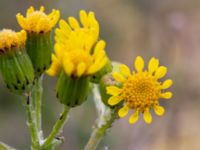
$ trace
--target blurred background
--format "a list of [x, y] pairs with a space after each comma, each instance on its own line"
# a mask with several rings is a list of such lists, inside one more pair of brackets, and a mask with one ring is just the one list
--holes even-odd
[[[166, 78], [171, 77], [175, 83], [171, 89], [174, 94], [173, 98], [168, 101], [161, 101], [162, 105], [166, 107], [166, 112], [164, 116], [160, 118], [156, 116], [153, 117], [153, 123], [149, 125], [145, 124], [142, 118], [135, 125], [130, 125], [127, 118], [116, 121], [110, 131], [99, 145], [98, 150], [195, 150], [200, 150], [200, 68], [200, 0], [99, 0], [8, 0], [0, 0], [0, 29], [9, 28], [17, 30], [20, 29], [17, 23], [15, 16], [18, 12], [25, 14], [26, 9], [31, 5], [37, 8], [41, 5], [45, 6], [46, 12], [50, 12], [52, 8], [60, 9], [63, 19], [67, 19], [70, 16], [78, 17], [79, 11], [81, 9], [91, 10], [95, 12], [96, 16], [100, 23], [101, 29], [101, 38], [107, 42], [107, 52], [111, 59], [122, 62], [132, 67], [133, 61], [137, 55], [142, 55], [147, 62], [153, 56], [159, 58], [162, 65], [168, 66], [168, 73]], [[0, 77], [0, 140], [15, 147], [19, 150], [29, 150], [30, 139], [27, 127], [25, 123], [25, 116], [23, 106], [22, 108], [20, 97], [10, 93], [5, 87]], [[97, 115], [95, 110], [93, 101], [89, 100], [82, 105], [73, 109], [70, 113], [70, 118], [64, 129], [63, 136], [65, 136], [65, 141], [59, 150], [81, 150], [86, 143], [91, 132], [91, 128]], [[62, 109], [62, 105], [57, 102], [55, 95], [55, 87], [56, 79], [45, 76], [44, 83], [43, 114], [43, 127], [45, 135], [47, 136]]]

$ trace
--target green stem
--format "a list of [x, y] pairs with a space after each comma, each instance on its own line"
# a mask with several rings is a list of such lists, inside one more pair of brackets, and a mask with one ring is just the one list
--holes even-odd
[[41, 100], [43, 91], [42, 84], [42, 78], [42, 77], [35, 80], [35, 84], [32, 93], [35, 101], [35, 105], [36, 119], [36, 127], [39, 133], [40, 131], [41, 133], [42, 128], [42, 124], [41, 111]]
[[85, 147], [84, 150], [95, 150], [100, 142], [107, 132], [111, 127], [114, 122], [118, 117], [117, 116], [117, 112], [118, 108], [117, 107], [113, 108], [110, 108], [106, 106], [102, 103], [101, 97], [99, 92], [99, 88], [98, 85], [93, 84], [93, 90], [94, 100], [98, 114], [98, 119], [97, 119], [93, 129], [93, 131], [88, 142]]
[[[95, 150], [100, 142], [107, 132], [109, 130], [116, 119], [117, 118], [116, 115], [115, 111], [113, 109], [111, 112], [111, 115], [109, 119], [108, 120], [107, 119], [105, 123], [99, 126], [98, 123], [95, 126], [89, 140], [84, 149], [85, 150]], [[98, 121], [97, 122], [102, 122], [100, 121], [96, 120]]]
[[39, 145], [39, 143], [37, 133], [36, 125], [35, 123], [34, 112], [32, 104], [32, 99], [30, 99], [30, 95], [28, 94], [27, 93], [25, 97], [26, 101], [24, 103], [26, 112], [27, 120], [27, 124], [29, 128], [31, 135], [32, 147], [31, 145], [32, 149], [33, 150], [37, 150], [37, 148]]
[[68, 113], [70, 109], [68, 106], [64, 106], [64, 110], [57, 121], [52, 130], [50, 134], [45, 141], [43, 145], [43, 148], [45, 148], [52, 144], [52, 143], [55, 139], [56, 137], [61, 131], [68, 117], [67, 118], [68, 114]]
[[2, 142], [0, 142], [0, 150], [17, 150], [13, 148]]

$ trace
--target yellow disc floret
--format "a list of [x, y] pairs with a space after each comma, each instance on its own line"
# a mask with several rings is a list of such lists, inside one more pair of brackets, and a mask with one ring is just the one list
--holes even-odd
[[113, 78], [117, 81], [121, 83], [121, 88], [114, 86], [108, 86], [107, 89], [107, 93], [111, 95], [113, 95], [108, 99], [108, 103], [112, 106], [117, 104], [122, 101], [124, 101], [124, 105], [118, 112], [119, 116], [122, 117], [126, 116], [129, 110], [130, 109], [134, 110], [134, 113], [130, 116], [129, 121], [130, 123], [134, 123], [138, 120], [140, 112], [141, 113], [143, 113], [145, 122], [147, 123], [151, 123], [152, 121], [152, 117], [149, 111], [153, 108], [155, 112], [158, 116], [160, 116], [164, 114], [164, 109], [163, 107], [159, 105], [159, 98], [163, 98], [167, 99], [171, 98], [172, 94], [171, 92], [164, 92], [162, 91], [168, 88], [172, 85], [172, 80], [168, 79], [163, 84], [158, 80], [161, 78], [166, 75], [167, 69], [167, 68], [163, 66], [157, 66], [159, 65], [159, 61], [153, 57], [150, 61], [148, 66], [148, 70], [144, 71], [143, 70], [144, 66], [144, 62], [142, 58], [143, 57], [138, 56], [136, 59], [135, 64], [136, 72], [131, 73], [130, 69], [125, 65], [121, 65], [120, 68], [120, 73], [116, 72], [113, 73]]
[[48, 15], [44, 13], [44, 7], [42, 6], [41, 5], [40, 10], [34, 10], [34, 7], [31, 6], [27, 11], [26, 13], [26, 17], [24, 17], [19, 13], [16, 15], [17, 19], [18, 22], [21, 27], [25, 30], [29, 32], [41, 33], [45, 32], [49, 32], [54, 27], [58, 20], [60, 16], [60, 14], [59, 10], [55, 10], [53, 9], [51, 13]]
[[104, 67], [108, 60], [105, 53], [105, 42], [102, 40], [98, 41], [99, 31], [99, 25], [95, 17], [93, 12], [89, 12], [88, 15], [84, 10], [80, 10], [80, 18], [82, 25], [82, 27], [74, 17], [69, 17], [69, 24], [63, 20], [60, 21], [58, 30], [56, 28], [56, 34], [55, 38], [56, 42], [55, 47], [55, 55], [53, 54], [52, 58], [53, 62], [51, 68], [47, 72], [48, 74], [53, 76], [58, 74], [62, 67], [69, 76], [73, 75], [77, 77], [91, 75], [97, 72]]
[[12, 50], [11, 48], [14, 47], [18, 47], [25, 44], [26, 38], [26, 32], [23, 30], [19, 31], [21, 32], [16, 32], [12, 30], [8, 29], [4, 29], [0, 31], [0, 52], [4, 53], [5, 52]]

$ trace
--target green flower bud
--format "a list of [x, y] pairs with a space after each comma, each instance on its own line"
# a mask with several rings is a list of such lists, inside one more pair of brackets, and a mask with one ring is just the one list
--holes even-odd
[[34, 73], [32, 65], [30, 59], [25, 50], [26, 31], [15, 32], [11, 30], [7, 30], [3, 29], [5, 30], [0, 31], [0, 68], [3, 79], [8, 89], [12, 92], [19, 94], [21, 94], [29, 91], [30, 87], [33, 82], [34, 78]]
[[60, 75], [58, 80], [56, 89], [57, 97], [61, 103], [66, 105], [70, 107], [74, 107], [79, 105], [83, 103], [87, 98], [90, 88], [90, 83], [89, 85], [90, 78], [88, 77], [75, 77], [66, 75], [64, 71], [62, 71]]
[[100, 90], [101, 98], [103, 102], [106, 106], [110, 107], [110, 106], [107, 102], [108, 98], [109, 100], [110, 95], [108, 95], [106, 91], [106, 87], [111, 85], [115, 85], [115, 82], [112, 78], [111, 74], [109, 74], [105, 75], [100, 81], [100, 85], [99, 83], [100, 87]]
[[43, 73], [50, 67], [51, 61], [52, 46], [51, 39], [51, 32], [43, 33], [39, 33], [29, 32], [27, 33], [27, 37], [26, 46], [27, 52], [32, 62], [35, 73], [36, 78], [37, 77], [41, 75]]
[[[111, 108], [113, 108], [116, 106], [112, 106], [108, 104], [108, 99], [109, 99], [111, 95], [107, 94], [107, 90], [106, 89], [108, 86], [115, 85], [120, 87], [121, 85], [113, 79], [112, 74], [113, 73], [109, 73], [109, 74], [104, 75], [100, 81], [99, 86], [100, 84], [100, 93], [102, 101], [105, 105]], [[119, 71], [119, 63], [114, 62], [113, 64], [112, 62], [113, 70], [114, 71], [120, 72]]]

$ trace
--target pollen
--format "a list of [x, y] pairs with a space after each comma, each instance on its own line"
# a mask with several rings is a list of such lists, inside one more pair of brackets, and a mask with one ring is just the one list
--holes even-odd
[[126, 83], [124, 83], [124, 84], [121, 95], [126, 102], [129, 107], [133, 109], [137, 109], [141, 111], [142, 112], [144, 112], [146, 107], [150, 107], [157, 104], [158, 103], [158, 99], [161, 91], [159, 82], [151, 75], [147, 72], [143, 72], [141, 73], [135, 74], [129, 77], [128, 78]]
[[120, 67], [120, 72], [113, 72], [113, 78], [120, 83], [121, 87], [113, 86], [107, 86], [107, 93], [112, 96], [108, 99], [108, 103], [112, 106], [116, 105], [121, 102], [123, 102], [123, 107], [118, 111], [119, 117], [124, 117], [128, 114], [129, 110], [134, 110], [128, 121], [132, 124], [136, 122], [139, 118], [139, 114], [143, 114], [144, 121], [148, 124], [152, 122], [152, 117], [149, 110], [153, 109], [158, 116], [162, 116], [164, 113], [164, 108], [160, 105], [159, 101], [161, 98], [168, 99], [172, 97], [172, 93], [164, 91], [172, 85], [172, 81], [170, 78], [162, 83], [158, 80], [163, 77], [164, 77], [167, 71], [167, 68], [163, 66], [158, 67], [159, 63], [158, 59], [153, 58], [149, 61], [148, 70], [144, 70], [144, 61], [142, 57], [138, 56], [135, 62], [135, 69], [137, 70], [132, 73], [126, 65], [122, 64]]
[[41, 33], [50, 32], [53, 27], [54, 27], [58, 20], [60, 16], [60, 14], [59, 10], [55, 10], [53, 9], [51, 13], [47, 15], [48, 14], [44, 13], [44, 7], [42, 6], [41, 5], [40, 10], [34, 10], [34, 7], [31, 6], [27, 11], [26, 13], [26, 17], [22, 16], [19, 12], [16, 16], [18, 22], [21, 27], [28, 32]]
[[59, 28], [56, 29], [55, 42], [56, 40], [54, 59], [50, 68], [47, 72], [49, 75], [54, 76], [59, 73], [61, 68], [63, 68], [66, 74], [70, 76], [72, 75], [77, 77], [84, 76], [92, 75], [97, 72], [104, 67], [108, 60], [105, 51], [105, 47], [106, 43], [102, 40], [98, 40], [99, 36], [99, 25], [97, 21], [93, 12], [86, 13], [86, 11], [82, 10], [80, 12], [80, 20], [81, 24], [73, 17], [69, 17], [68, 22], [61, 20], [59, 23]]
[[25, 44], [26, 38], [26, 32], [23, 30], [22, 30], [18, 32], [13, 31], [13, 30], [8, 29], [4, 29], [0, 31], [0, 52], [3, 53], [8, 52], [6, 51], [10, 51], [14, 50], [11, 48], [15, 47], [19, 47]]

